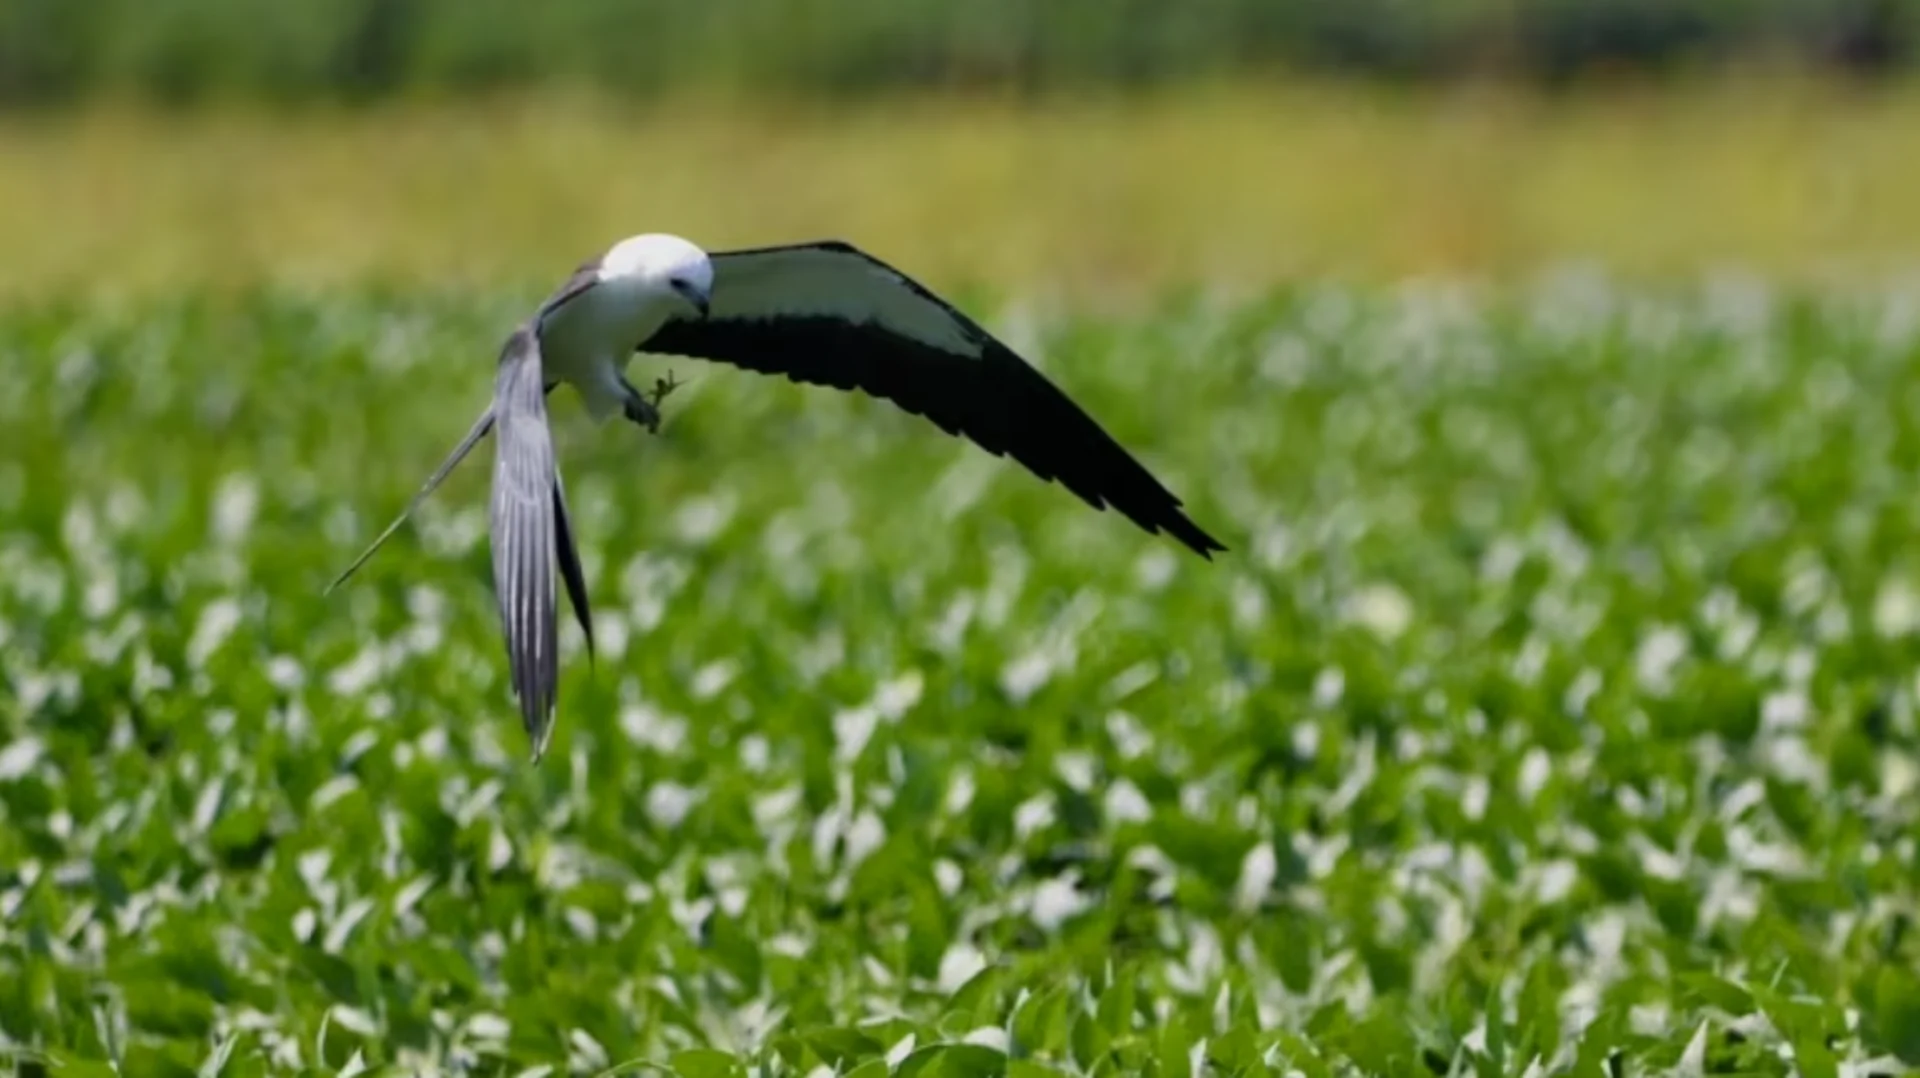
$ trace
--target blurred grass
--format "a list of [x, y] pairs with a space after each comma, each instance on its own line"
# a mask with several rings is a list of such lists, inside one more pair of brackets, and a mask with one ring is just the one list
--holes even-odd
[[0, 121], [0, 297], [80, 287], [105, 292], [285, 281], [548, 279], [618, 235], [660, 228], [718, 247], [839, 234], [943, 283], [992, 277], [1020, 288], [1079, 292], [1276, 276], [1390, 277], [1426, 273], [1521, 274], [1568, 259], [1594, 261], [1628, 276], [1674, 276], [1731, 264], [1789, 277], [1902, 268], [1920, 248], [1920, 92], [1909, 86], [1862, 92], [1758, 75], [1663, 92], [1629, 89], [1552, 98], [1484, 88], [1414, 95], [1333, 85], [1231, 86], [1023, 107], [986, 100], [919, 100], [826, 109], [703, 98], [636, 107], [550, 94], [477, 104], [418, 104], [358, 112], [162, 114], [119, 108]]

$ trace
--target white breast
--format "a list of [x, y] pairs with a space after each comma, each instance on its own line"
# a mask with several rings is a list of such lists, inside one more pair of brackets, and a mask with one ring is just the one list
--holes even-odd
[[549, 314], [541, 326], [543, 364], [547, 378], [563, 380], [578, 389], [593, 418], [600, 421], [621, 410], [625, 393], [618, 381], [640, 342], [651, 336], [671, 314], [671, 300], [621, 279], [601, 282]]

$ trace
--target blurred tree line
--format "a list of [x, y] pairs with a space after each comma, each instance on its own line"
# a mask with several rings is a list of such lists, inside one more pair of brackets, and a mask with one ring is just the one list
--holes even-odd
[[1194, 77], [1300, 71], [1418, 80], [1487, 73], [1555, 83], [1598, 71], [1654, 72], [1753, 59], [1872, 74], [1912, 65], [1920, 41], [1920, 0], [0, 0], [0, 104], [57, 103], [107, 91], [181, 103], [226, 96], [282, 101], [365, 100], [417, 92], [457, 92], [566, 80], [640, 95], [666, 87], [706, 84], [782, 93], [845, 95], [917, 88], [993, 87], [1031, 94], [1084, 86], [1138, 87]]

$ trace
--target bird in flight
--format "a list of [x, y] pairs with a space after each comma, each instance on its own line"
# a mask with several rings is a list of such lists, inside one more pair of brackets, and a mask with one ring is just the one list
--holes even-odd
[[558, 663], [555, 563], [592, 657], [591, 614], [548, 424], [545, 396], [563, 382], [573, 386], [596, 424], [619, 414], [652, 432], [659, 428], [659, 402], [674, 385], [666, 379], [644, 394], [624, 374], [635, 352], [704, 359], [882, 398], [1072, 491], [1096, 509], [1112, 506], [1149, 533], [1165, 532], [1203, 557], [1227, 549], [1183, 514], [1180, 501], [1063, 392], [975, 322], [906, 275], [846, 242], [828, 241], [707, 253], [684, 238], [656, 233], [630, 236], [581, 266], [508, 335], [498, 359], [493, 400], [393, 522], [326, 589], [330, 593], [365, 563], [484, 436], [497, 436], [490, 511], [492, 567], [514, 691], [536, 762], [544, 752], [557, 699]]

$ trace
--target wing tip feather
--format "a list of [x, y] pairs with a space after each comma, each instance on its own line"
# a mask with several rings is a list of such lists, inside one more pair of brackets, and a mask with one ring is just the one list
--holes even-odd
[[1214, 553], [1228, 553], [1229, 548], [1196, 524], [1186, 515], [1175, 510], [1170, 515], [1170, 519], [1161, 526], [1166, 533], [1209, 562], [1213, 561]]

